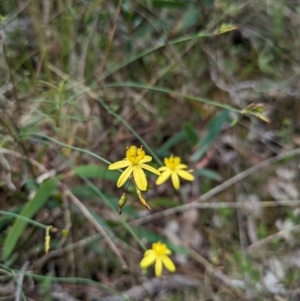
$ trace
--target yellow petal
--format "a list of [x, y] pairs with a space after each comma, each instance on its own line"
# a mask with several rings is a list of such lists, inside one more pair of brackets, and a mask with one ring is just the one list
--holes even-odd
[[180, 183], [179, 178], [176, 172], [172, 172], [172, 175], [171, 175], [173, 186], [176, 187], [174, 188], [178, 190], [180, 186]]
[[152, 161], [152, 157], [147, 155], [145, 155], [145, 156], [141, 161], [140, 159], [139, 163], [146, 163]]
[[144, 254], [144, 256], [150, 255], [151, 254], [155, 254], [155, 251], [152, 249], [148, 249], [150, 250], [146, 250]]
[[194, 176], [190, 173], [186, 171], [182, 170], [176, 170], [177, 174], [184, 179], [189, 181], [193, 181], [194, 180]]
[[176, 167], [179, 169], [186, 169], [187, 167], [188, 166], [184, 164], [180, 164]]
[[140, 167], [151, 172], [156, 174], [160, 176], [161, 173], [156, 169], [150, 166], [151, 165], [143, 164], [139, 164]]
[[119, 169], [127, 167], [131, 164], [128, 160], [121, 160], [109, 165], [108, 169], [111, 170]]
[[162, 259], [163, 264], [166, 268], [168, 270], [171, 272], [175, 272], [176, 268], [174, 264], [171, 259], [167, 256], [163, 256]]
[[171, 255], [172, 254], [171, 250], [167, 248], [165, 252], [165, 255]]
[[156, 257], [155, 270], [155, 275], [158, 277], [160, 277], [162, 273], [162, 260], [159, 256], [157, 259]]
[[167, 170], [161, 174], [161, 176], [157, 178], [156, 183], [156, 185], [161, 185], [163, 183], [170, 177], [171, 173], [169, 169]]
[[146, 269], [147, 268], [155, 262], [156, 258], [156, 257], [155, 253], [151, 253], [153, 254], [150, 254], [146, 256], [142, 259], [140, 263], [140, 267], [143, 269]]
[[158, 171], [162, 172], [163, 171], [170, 170], [168, 167], [164, 166], [159, 168], [158, 167]]
[[136, 166], [134, 167], [133, 168], [133, 175], [135, 182], [137, 186], [140, 190], [145, 191], [147, 188], [147, 180], [144, 172], [140, 166]]
[[117, 187], [121, 187], [127, 180], [131, 174], [133, 169], [133, 168], [131, 165], [127, 167], [120, 176], [117, 182]]

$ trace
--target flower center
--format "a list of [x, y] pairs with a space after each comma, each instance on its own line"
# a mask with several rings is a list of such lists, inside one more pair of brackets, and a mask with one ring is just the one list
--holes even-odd
[[175, 170], [176, 168], [180, 163], [181, 162], [180, 157], [173, 157], [173, 156], [172, 154], [170, 158], [165, 158], [164, 161], [165, 165], [171, 169], [171, 170]]
[[135, 146], [131, 146], [127, 149], [126, 153], [126, 157], [132, 164], [137, 165], [145, 156], [145, 151], [141, 148], [143, 147], [138, 148]]
[[166, 246], [166, 245], [159, 242], [157, 243], [153, 243], [152, 248], [156, 254], [158, 256], [162, 256], [166, 254], [167, 247]]

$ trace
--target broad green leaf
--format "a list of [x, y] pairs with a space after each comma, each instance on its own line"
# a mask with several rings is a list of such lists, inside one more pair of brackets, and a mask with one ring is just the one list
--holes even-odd
[[158, 207], [172, 208], [178, 206], [178, 202], [175, 202], [173, 199], [169, 198], [154, 198], [156, 199], [152, 199], [149, 201], [149, 205], [150, 205], [152, 209], [154, 209]]
[[202, 168], [204, 169], [196, 169], [194, 173], [195, 175], [200, 176], [206, 178], [210, 180], [212, 180], [220, 182], [222, 178], [221, 177], [219, 174], [209, 169], [208, 169]]
[[201, 159], [201, 157], [205, 154], [209, 147], [215, 140], [219, 134], [222, 128], [223, 124], [229, 121], [229, 111], [227, 110], [223, 110], [220, 114], [213, 118], [209, 123], [206, 130], [206, 134], [204, 136], [200, 141], [198, 144], [198, 149], [193, 155], [191, 158], [192, 161], [195, 162]]
[[74, 169], [73, 170], [74, 175], [75, 174], [84, 176], [88, 178], [109, 180], [115, 182], [116, 182], [119, 176], [120, 176], [120, 172], [116, 171], [112, 171], [108, 170], [107, 166], [98, 165], [94, 164], [89, 164], [87, 165], [83, 165], [79, 166]]
[[45, 301], [51, 301], [52, 299], [51, 295], [52, 283], [52, 278], [49, 274], [49, 277], [44, 278], [40, 285], [41, 295], [42, 293], [43, 299]]
[[159, 235], [153, 231], [147, 229], [142, 227], [137, 227], [135, 228], [134, 229], [135, 233], [139, 236], [137, 237], [143, 237], [141, 238], [148, 240], [146, 241], [150, 242], [154, 243], [162, 240], [160, 235]]
[[192, 6], [187, 10], [185, 12], [179, 21], [176, 25], [174, 32], [174, 33], [179, 34], [183, 33], [184, 32], [188, 29], [197, 24], [201, 18], [201, 16], [200, 9], [194, 6]]
[[176, 145], [181, 142], [185, 140], [186, 138], [186, 134], [184, 131], [180, 131], [180, 132], [176, 134], [166, 141], [157, 151], [158, 155], [163, 157], [165, 156], [169, 156], [169, 149], [175, 145]]
[[157, 0], [153, 0], [152, 2], [152, 6], [155, 8], [181, 8], [186, 6], [187, 4], [188, 3], [184, 0], [185, 1], [169, 1]]
[[[38, 190], [35, 195], [27, 204], [24, 209], [20, 214], [21, 215], [28, 218], [32, 218], [45, 203], [55, 190], [56, 189], [56, 185], [53, 179], [49, 179], [42, 184]], [[15, 247], [25, 228], [27, 224], [24, 220], [17, 219], [9, 231], [6, 238], [4, 243], [3, 256], [4, 260], [8, 259]]]
[[213, 7], [214, 5], [215, 0], [205, 0], [204, 2], [207, 7]]
[[77, 198], [81, 199], [92, 200], [97, 198], [98, 196], [97, 194], [90, 186], [86, 185], [81, 185], [71, 188], [70, 190]]
[[186, 136], [190, 142], [191, 142], [193, 146], [194, 145], [197, 143], [198, 139], [197, 133], [196, 132], [193, 127], [188, 124], [185, 124], [183, 128], [186, 135]]

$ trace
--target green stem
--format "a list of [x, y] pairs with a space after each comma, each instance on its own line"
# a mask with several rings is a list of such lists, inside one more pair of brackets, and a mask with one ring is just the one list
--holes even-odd
[[217, 102], [201, 97], [191, 96], [193, 95], [184, 94], [177, 92], [167, 88], [150, 86], [137, 83], [127, 82], [122, 82], [120, 83], [115, 83], [102, 85], [99, 89], [104, 88], [126, 87], [130, 87], [134, 88], [150, 90], [164, 93], [176, 95], [181, 97], [199, 102], [204, 103], [232, 111], [233, 112], [239, 113], [242, 111], [239, 109], [237, 109], [231, 106]]
[[8, 212], [0, 210], [0, 214], [3, 215], [8, 216], [14, 218], [20, 219], [25, 221], [36, 226], [46, 230], [49, 226], [47, 226], [45, 225], [28, 218], [21, 215], [10, 212]]

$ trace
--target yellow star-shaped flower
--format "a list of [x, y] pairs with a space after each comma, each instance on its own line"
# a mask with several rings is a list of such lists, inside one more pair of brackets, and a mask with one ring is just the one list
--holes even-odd
[[158, 171], [162, 172], [161, 176], [157, 179], [156, 183], [157, 185], [161, 185], [163, 183], [171, 176], [172, 182], [174, 187], [178, 190], [180, 187], [180, 182], [179, 177], [189, 181], [193, 181], [194, 177], [189, 171], [183, 170], [187, 168], [187, 165], [183, 164], [181, 164], [181, 160], [180, 157], [174, 157], [172, 154], [170, 158], [165, 158], [164, 160], [165, 166], [158, 168]]
[[164, 265], [166, 267], [165, 268], [171, 272], [175, 272], [176, 268], [173, 262], [173, 261], [167, 256], [171, 254], [171, 250], [168, 249], [166, 245], [161, 243], [162, 242], [152, 243], [152, 249], [146, 250], [144, 254], [144, 258], [141, 260], [140, 265], [141, 268], [144, 269], [148, 268], [151, 265], [155, 263], [155, 275], [159, 278], [162, 274], [162, 269]]
[[143, 170], [144, 169], [156, 174], [160, 175], [159, 171], [149, 165], [144, 164], [152, 161], [152, 157], [145, 154], [145, 152], [142, 147], [138, 148], [135, 146], [130, 146], [126, 152], [126, 158], [122, 160], [109, 165], [108, 169], [111, 170], [126, 168], [120, 176], [117, 182], [117, 187], [121, 187], [125, 183], [129, 177], [133, 174], [133, 178], [139, 190], [143, 191], [147, 190], [147, 179]]

